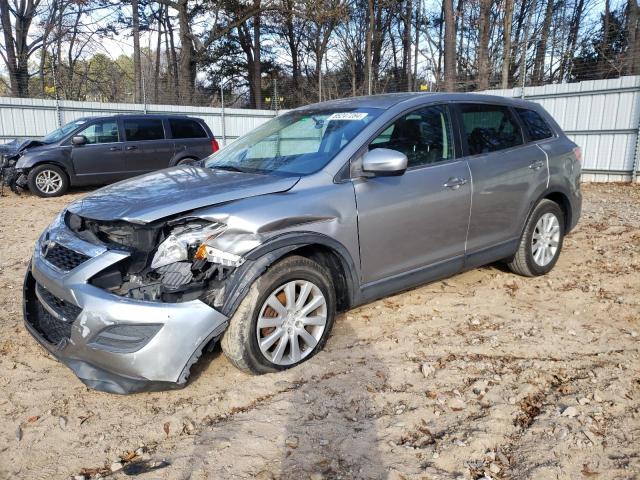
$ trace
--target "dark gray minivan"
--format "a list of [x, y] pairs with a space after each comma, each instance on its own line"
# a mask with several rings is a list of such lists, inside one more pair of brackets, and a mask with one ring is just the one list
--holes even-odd
[[188, 164], [206, 157], [218, 150], [218, 145], [210, 129], [202, 119], [180, 115], [115, 115], [113, 116], [79, 118], [57, 129], [41, 139], [16, 142], [3, 158], [3, 168], [10, 171], [4, 176], [12, 187], [28, 187], [30, 191], [41, 197], [52, 197], [61, 195], [71, 186], [107, 184], [145, 173], [177, 165]]

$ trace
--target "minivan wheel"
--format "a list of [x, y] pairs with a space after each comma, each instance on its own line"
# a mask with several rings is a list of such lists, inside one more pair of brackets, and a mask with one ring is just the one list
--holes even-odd
[[53, 165], [45, 164], [34, 167], [29, 173], [27, 179], [28, 186], [30, 191], [40, 197], [52, 197], [59, 196], [67, 191], [69, 182], [66, 173], [60, 167]]
[[528, 221], [520, 240], [518, 251], [508, 265], [513, 272], [524, 276], [538, 276], [548, 273], [555, 265], [559, 257], [563, 242], [564, 234], [564, 214], [558, 204], [550, 200], [542, 199], [535, 208]]
[[221, 342], [223, 352], [236, 367], [255, 374], [274, 372], [292, 367], [309, 359], [324, 347], [335, 319], [336, 303], [335, 290], [330, 274], [322, 265], [304, 257], [291, 255], [273, 266], [251, 286], [250, 290], [233, 316]]

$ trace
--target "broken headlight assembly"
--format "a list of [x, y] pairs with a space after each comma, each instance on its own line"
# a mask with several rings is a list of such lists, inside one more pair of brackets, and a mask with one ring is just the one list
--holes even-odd
[[[174, 302], [186, 301], [198, 298], [212, 305], [218, 305], [215, 301], [224, 292], [225, 282], [230, 273], [245, 261], [242, 257], [220, 249], [215, 240], [227, 230], [226, 224], [190, 218], [153, 226], [135, 226], [130, 224], [86, 225], [87, 221], [81, 220], [82, 225], [90, 227], [99, 240], [124, 247], [132, 253], [129, 258], [101, 272], [92, 278], [91, 283], [119, 295], [140, 300]], [[88, 237], [86, 231], [75, 229], [79, 233]]]
[[151, 269], [158, 269], [167, 265], [192, 259], [198, 261], [204, 260], [213, 263], [231, 267], [237, 267], [243, 262], [242, 257], [217, 249], [207, 244], [216, 238], [226, 230], [226, 225], [219, 223], [204, 225], [195, 225], [175, 228], [172, 232], [159, 246], [150, 265]]

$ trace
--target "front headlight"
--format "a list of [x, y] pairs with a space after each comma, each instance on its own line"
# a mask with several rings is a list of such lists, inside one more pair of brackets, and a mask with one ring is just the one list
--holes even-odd
[[151, 263], [151, 268], [154, 269], [174, 263], [187, 260], [189, 259], [189, 249], [196, 249], [209, 240], [213, 239], [222, 233], [226, 229], [226, 225], [219, 223], [204, 225], [189, 225], [175, 228], [172, 233], [161, 243], [156, 252]]

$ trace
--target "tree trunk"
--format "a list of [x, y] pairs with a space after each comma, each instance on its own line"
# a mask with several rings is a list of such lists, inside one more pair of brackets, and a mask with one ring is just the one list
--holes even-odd
[[365, 51], [366, 65], [364, 74], [365, 82], [365, 90], [368, 96], [372, 94], [372, 82], [373, 84], [372, 72], [373, 52], [372, 47], [374, 24], [374, 7], [373, 0], [368, 0], [367, 21], [367, 25]]
[[134, 103], [140, 103], [143, 101], [142, 96], [142, 76], [140, 52], [140, 30], [139, 17], [138, 0], [131, 0], [132, 12], [132, 26], [133, 46], [134, 50], [133, 54], [134, 64], [134, 77], [135, 81], [134, 96]]
[[478, 69], [477, 90], [487, 90], [489, 86], [490, 65], [489, 64], [489, 43], [490, 31], [489, 18], [492, 0], [481, 0], [480, 3], [479, 24]]
[[157, 39], [155, 56], [154, 75], [154, 103], [158, 104], [159, 98], [160, 70], [161, 55], [162, 39], [162, 29], [163, 7], [161, 4], [158, 13], [158, 34]]
[[456, 38], [455, 23], [452, 0], [444, 0], [444, 18], [445, 22], [444, 49], [444, 65], [445, 87], [447, 91], [456, 91]]
[[545, 59], [550, 29], [554, 7], [554, 0], [548, 0], [547, 3], [542, 29], [539, 39], [537, 43], [532, 80], [534, 85], [540, 85], [543, 83]]
[[178, 90], [180, 102], [189, 106], [192, 102], [195, 88], [195, 71], [193, 42], [190, 33], [190, 27], [188, 9], [188, 0], [179, 0], [177, 6], [179, 25], [180, 48], [178, 82]]
[[417, 8], [416, 17], [415, 42], [413, 74], [413, 87], [414, 91], [418, 91], [418, 66], [419, 44], [420, 34], [421, 30], [422, 0], [418, 0], [418, 4]]
[[[254, 108], [258, 109], [262, 108], [261, 74], [261, 45], [260, 41], [261, 27], [261, 14], [257, 13], [253, 19], [253, 34], [254, 38], [253, 43], [254, 52], [253, 59], [252, 75], [254, 87], [254, 97], [253, 104]], [[256, 9], [260, 9], [261, 0], [255, 0]]]
[[406, 6], [403, 20], [404, 24], [403, 41], [403, 71], [406, 83], [406, 90], [411, 92], [412, 88], [411, 54], [411, 37], [412, 15], [412, 0], [406, 0]]
[[505, 0], [505, 11], [503, 21], [503, 33], [504, 37], [503, 42], [503, 58], [501, 76], [501, 88], [506, 90], [509, 86], [509, 73], [511, 54], [511, 36], [513, 20], [513, 14], [514, 0]]
[[640, 75], [640, 25], [638, 24], [640, 19], [640, 9], [636, 0], [628, 0], [627, 9], [627, 64], [628, 73], [632, 75]]
[[575, 53], [580, 26], [581, 26], [582, 16], [584, 9], [584, 0], [577, 0], [574, 14], [570, 23], [568, 38], [568, 47], [564, 57], [561, 72], [561, 79], [566, 80], [570, 77], [571, 71], [571, 67], [573, 64], [573, 58]]

